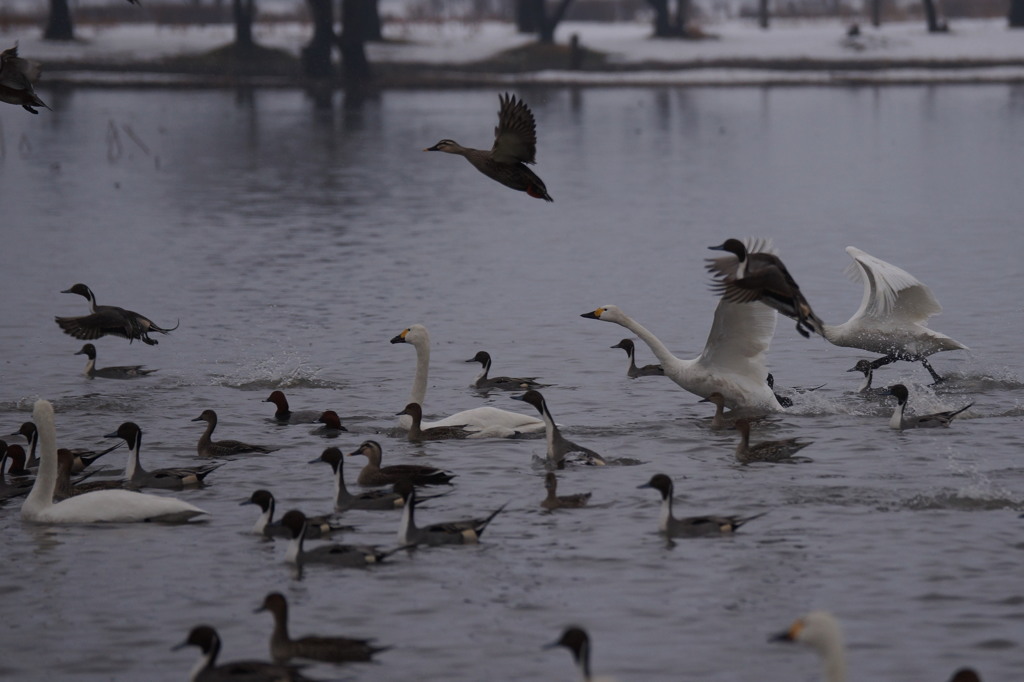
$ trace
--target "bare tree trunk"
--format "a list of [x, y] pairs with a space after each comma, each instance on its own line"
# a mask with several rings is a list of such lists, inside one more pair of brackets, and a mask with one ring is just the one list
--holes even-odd
[[517, 0], [516, 5], [516, 16], [517, 32], [531, 34], [538, 31], [543, 22], [544, 12], [544, 0]]
[[652, 8], [654, 12], [653, 29], [653, 35], [660, 38], [671, 37], [671, 29], [668, 0], [646, 0]]
[[1024, 28], [1024, 0], [1011, 0], [1008, 18], [1009, 28]]
[[341, 10], [342, 32], [338, 42], [342, 56], [342, 67], [346, 85], [357, 86], [368, 83], [372, 76], [369, 63], [365, 53], [366, 31], [368, 23], [366, 19], [367, 6], [375, 0], [342, 0]]
[[759, 26], [763, 29], [767, 29], [769, 26], [769, 17], [768, 0], [759, 0], [758, 5]]
[[677, 0], [677, 10], [675, 18], [675, 24], [674, 28], [676, 36], [686, 37], [686, 25], [688, 21], [690, 13], [690, 0]]
[[244, 49], [252, 48], [255, 44], [253, 37], [252, 27], [255, 9], [254, 6], [254, 0], [233, 0], [233, 14], [235, 29], [235, 44], [237, 48]]
[[881, 10], [882, 0], [871, 0], [871, 25], [877, 28], [881, 26]]
[[553, 44], [555, 31], [558, 25], [564, 17], [572, 0], [561, 0], [561, 1], [549, 18], [544, 12], [543, 21], [539, 31], [538, 39], [541, 44]]
[[47, 40], [58, 40], [69, 41], [74, 39], [73, 30], [73, 24], [68, 3], [68, 0], [50, 0], [49, 11], [47, 22], [43, 36]]
[[944, 21], [940, 21], [935, 7], [934, 0], [922, 0], [928, 29], [929, 33], [948, 32], [948, 26]]
[[333, 0], [307, 0], [314, 27], [312, 39], [301, 51], [301, 60], [303, 73], [310, 78], [331, 78], [334, 74], [331, 56], [336, 40], [334, 29]]

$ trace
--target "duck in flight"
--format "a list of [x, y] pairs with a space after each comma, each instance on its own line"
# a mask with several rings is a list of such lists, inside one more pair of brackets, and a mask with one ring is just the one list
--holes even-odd
[[172, 328], [166, 329], [159, 326], [146, 317], [136, 312], [113, 306], [101, 306], [96, 304], [95, 296], [89, 287], [81, 283], [77, 283], [70, 288], [61, 292], [77, 294], [86, 298], [90, 306], [90, 314], [76, 317], [56, 317], [55, 320], [64, 332], [77, 339], [91, 341], [106, 335], [120, 336], [130, 341], [138, 339], [149, 345], [157, 345], [158, 341], [150, 338], [148, 334], [156, 332], [166, 334], [178, 328], [177, 324]]

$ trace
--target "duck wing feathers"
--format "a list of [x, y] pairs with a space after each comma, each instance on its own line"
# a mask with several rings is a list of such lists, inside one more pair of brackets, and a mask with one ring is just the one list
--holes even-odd
[[495, 129], [495, 140], [491, 152], [491, 158], [498, 163], [511, 164], [519, 162], [531, 164], [535, 163], [536, 145], [536, 126], [532, 112], [524, 102], [513, 95], [507, 93], [499, 96], [500, 108], [498, 113], [499, 121]]

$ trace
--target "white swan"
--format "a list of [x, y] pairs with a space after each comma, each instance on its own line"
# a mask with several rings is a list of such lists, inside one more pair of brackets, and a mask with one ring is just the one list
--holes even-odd
[[761, 411], [778, 411], [782, 409], [764, 378], [768, 372], [763, 359], [774, 333], [777, 315], [776, 311], [768, 306], [737, 303], [720, 300], [714, 314], [714, 320], [704, 349], [700, 356], [690, 361], [678, 358], [652, 333], [613, 305], [603, 306], [581, 316], [616, 323], [630, 330], [647, 344], [660, 362], [666, 375], [681, 387], [703, 398], [708, 398], [715, 392], [722, 394], [726, 407]]
[[206, 512], [186, 502], [174, 498], [145, 494], [124, 490], [100, 490], [76, 496], [54, 504], [53, 499], [57, 478], [58, 462], [53, 407], [47, 400], [38, 400], [34, 405], [33, 418], [39, 431], [40, 461], [38, 473], [32, 489], [21, 508], [22, 520], [41, 523], [80, 523], [157, 521], [180, 522]]
[[927, 356], [941, 351], [969, 349], [965, 345], [926, 326], [926, 320], [942, 311], [930, 288], [902, 269], [868, 254], [850, 245], [845, 250], [855, 262], [847, 269], [852, 278], [864, 283], [864, 292], [860, 307], [848, 321], [839, 325], [824, 325], [823, 336], [834, 345], [857, 348], [885, 355], [872, 363], [874, 369], [897, 360], [920, 361], [936, 382], [943, 380], [928, 363]]
[[[444, 419], [429, 423], [424, 422], [420, 425], [425, 429], [440, 426], [461, 426], [474, 433], [470, 436], [474, 438], [489, 437], [511, 437], [519, 433], [532, 433], [544, 431], [545, 427], [543, 420], [530, 416], [489, 406], [483, 406], [456, 413]], [[409, 401], [423, 405], [426, 392], [430, 355], [430, 339], [427, 330], [423, 325], [415, 324], [391, 339], [391, 343], [408, 343], [414, 346], [417, 356], [416, 372]], [[402, 415], [399, 420], [399, 427], [409, 429], [412, 424], [412, 418], [408, 415]]]
[[811, 611], [795, 621], [788, 630], [773, 637], [772, 641], [799, 642], [809, 645], [817, 650], [824, 663], [826, 682], [846, 682], [845, 648], [841, 629], [836, 618], [826, 611]]

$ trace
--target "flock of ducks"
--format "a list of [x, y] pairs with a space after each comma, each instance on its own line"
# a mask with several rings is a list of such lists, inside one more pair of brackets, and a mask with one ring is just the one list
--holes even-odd
[[[920, 362], [936, 382], [944, 381], [927, 359], [935, 353], [967, 347], [927, 327], [927, 320], [941, 309], [928, 287], [901, 269], [851, 246], [845, 249], [853, 260], [852, 274], [865, 285], [861, 306], [845, 324], [828, 325], [817, 315], [769, 241], [729, 239], [714, 248], [725, 255], [706, 260], [718, 302], [705, 348], [695, 359], [677, 358], [657, 336], [614, 305], [603, 305], [581, 316], [624, 326], [653, 352], [659, 364], [637, 367], [635, 342], [627, 337], [614, 346], [627, 352], [627, 377], [663, 376], [715, 406], [711, 429], [735, 428], [739, 435], [735, 458], [741, 463], [791, 461], [808, 443], [795, 438], [750, 444], [751, 428], [758, 418], [790, 408], [792, 400], [776, 394], [765, 360], [779, 313], [793, 319], [801, 336], [818, 335], [834, 345], [855, 348], [881, 356], [852, 367], [866, 377], [858, 393], [892, 395], [897, 403], [889, 425], [895, 429], [947, 426], [971, 405], [936, 414], [906, 415], [910, 391], [901, 383], [880, 390], [871, 386], [874, 370], [896, 361]], [[381, 443], [368, 439], [349, 455], [367, 459], [355, 483], [368, 490], [352, 493], [345, 484], [342, 450], [330, 446], [311, 462], [330, 464], [334, 483], [334, 510], [401, 510], [395, 548], [385, 551], [372, 546], [331, 543], [307, 548], [304, 541], [327, 537], [345, 528], [335, 517], [317, 517], [292, 508], [275, 522], [275, 501], [270, 491], [257, 490], [244, 502], [262, 510], [252, 532], [289, 541], [285, 559], [299, 567], [311, 563], [364, 568], [416, 547], [476, 543], [505, 505], [477, 518], [421, 526], [416, 523], [416, 504], [436, 495], [423, 495], [419, 486], [451, 485], [454, 474], [434, 467], [406, 464], [384, 465]], [[128, 421], [107, 436], [127, 445], [129, 453], [123, 481], [115, 487], [86, 488], [88, 483], [70, 479], [105, 452], [80, 455], [57, 449], [54, 411], [49, 401], [39, 400], [33, 410], [34, 437], [38, 437], [38, 468], [31, 488], [9, 485], [2, 475], [6, 459], [8, 476], [27, 472], [23, 448], [4, 444], [0, 465], [0, 498], [28, 492], [20, 513], [25, 521], [43, 524], [158, 521], [182, 523], [206, 512], [176, 497], [140, 492], [144, 488], [175, 490], [202, 485], [224, 462], [188, 468], [143, 469], [140, 459], [142, 428]], [[410, 344], [416, 351], [416, 369], [408, 404], [396, 415], [407, 439], [413, 442], [473, 438], [515, 438], [544, 433], [546, 449], [545, 497], [539, 505], [548, 512], [587, 506], [591, 492], [558, 496], [556, 471], [572, 466], [603, 466], [617, 463], [563, 436], [549, 409], [536, 377], [490, 377], [492, 357], [484, 350], [467, 360], [483, 367], [472, 383], [474, 389], [524, 391], [512, 397], [535, 408], [538, 417], [484, 405], [429, 422], [423, 421], [431, 345], [426, 327], [416, 323], [390, 340], [392, 344]], [[288, 631], [286, 597], [273, 591], [257, 610], [270, 612], [275, 620], [269, 648], [273, 661], [216, 662], [222, 645], [215, 628], [197, 625], [180, 646], [197, 646], [201, 653], [190, 677], [194, 680], [308, 680], [291, 659], [335, 662], [368, 661], [387, 648], [354, 638], [308, 636], [293, 640]], [[525, 165], [535, 163], [536, 125], [525, 102], [506, 93], [501, 100], [492, 150], [468, 149], [447, 138], [426, 149], [461, 155], [486, 176], [535, 198], [552, 201], [543, 181]], [[109, 335], [156, 346], [151, 334], [168, 334], [178, 327], [161, 327], [140, 313], [113, 306], [100, 306], [88, 286], [76, 284], [63, 292], [83, 296], [91, 307], [87, 315], [54, 319], [65, 334], [90, 342]], [[674, 517], [674, 482], [660, 472], [638, 487], [655, 489], [662, 497], [658, 529], [668, 539], [731, 534], [761, 515]], [[841, 631], [833, 615], [812, 611], [775, 639], [802, 642], [820, 651], [828, 682], [846, 680]], [[33, 66], [18, 57], [16, 46], [0, 54], [0, 100], [33, 109], [47, 106], [32, 92]], [[235, 440], [213, 440], [218, 414], [209, 408], [193, 420], [207, 424], [197, 444], [198, 457], [223, 459], [272, 449]], [[274, 419], [283, 424], [323, 423], [322, 435], [333, 438], [346, 431], [335, 411], [292, 411], [282, 391], [275, 391], [265, 400], [275, 405]], [[568, 648], [584, 680], [595, 680], [590, 671], [590, 638], [584, 629], [573, 625], [550, 645]], [[87, 342], [78, 353], [89, 357], [84, 374], [91, 378], [136, 379], [153, 373], [142, 365], [96, 368], [96, 346]], [[956, 682], [978, 679], [973, 671], [958, 671]]]

